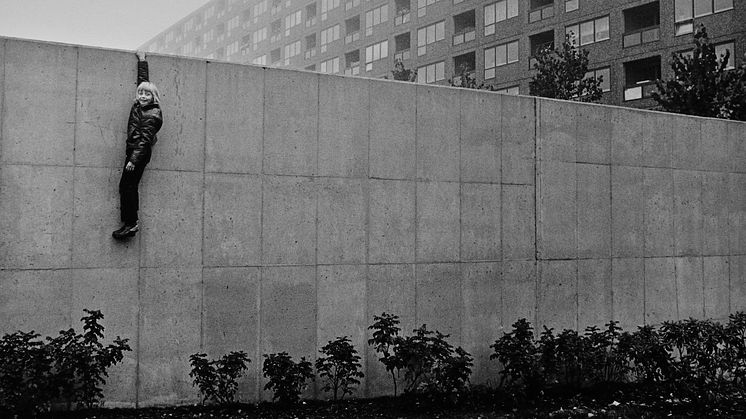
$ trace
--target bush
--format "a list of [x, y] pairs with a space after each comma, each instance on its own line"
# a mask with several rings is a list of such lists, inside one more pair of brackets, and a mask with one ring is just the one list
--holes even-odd
[[242, 351], [234, 352], [224, 355], [218, 360], [208, 360], [206, 354], [202, 353], [197, 353], [190, 356], [190, 361], [192, 369], [189, 375], [193, 378], [193, 386], [198, 386], [202, 395], [202, 403], [209, 399], [218, 404], [233, 403], [238, 386], [237, 380], [247, 368], [247, 363], [251, 362], [246, 353]]
[[310, 362], [306, 361], [303, 356], [297, 364], [285, 351], [277, 354], [264, 355], [265, 359], [263, 365], [263, 375], [270, 380], [264, 387], [264, 390], [273, 390], [273, 401], [278, 401], [282, 403], [291, 404], [298, 402], [301, 391], [306, 388], [306, 381], [313, 378], [312, 367]]
[[326, 378], [327, 382], [322, 388], [323, 391], [332, 391], [334, 400], [338, 400], [338, 394], [341, 389], [341, 399], [347, 394], [352, 394], [354, 385], [360, 384], [358, 378], [362, 378], [364, 374], [358, 370], [361, 368], [360, 357], [346, 336], [328, 342], [319, 352], [325, 356], [317, 358], [315, 365], [319, 376]]
[[373, 331], [372, 338], [368, 340], [368, 344], [374, 347], [375, 352], [381, 354], [379, 360], [385, 367], [392, 377], [395, 397], [397, 394], [397, 378], [399, 371], [402, 367], [400, 359], [394, 355], [393, 348], [400, 344], [403, 339], [398, 333], [402, 330], [397, 326], [399, 323], [399, 317], [394, 315], [383, 312], [380, 316], [374, 316], [374, 323], [367, 328]]
[[98, 323], [104, 318], [100, 311], [83, 310], [88, 315], [82, 317], [84, 334], [76, 334], [74, 329], [62, 330], [56, 338], [47, 337], [45, 343], [37, 339], [41, 336], [33, 332], [19, 332], [4, 335], [0, 343], [0, 402], [5, 410], [14, 414], [28, 415], [47, 410], [53, 402], [63, 401], [67, 403], [69, 409], [72, 406], [92, 408], [103, 398], [102, 387], [106, 383], [107, 369], [123, 359], [123, 352], [131, 350], [126, 340], [117, 336], [113, 343], [105, 347], [100, 341], [103, 337], [104, 327]]

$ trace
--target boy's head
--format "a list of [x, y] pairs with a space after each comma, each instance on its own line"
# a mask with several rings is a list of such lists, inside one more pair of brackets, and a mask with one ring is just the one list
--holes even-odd
[[159, 97], [159, 93], [157, 87], [153, 83], [149, 82], [142, 82], [137, 88], [137, 92], [136, 99], [142, 107], [152, 103], [159, 104], [160, 100]]

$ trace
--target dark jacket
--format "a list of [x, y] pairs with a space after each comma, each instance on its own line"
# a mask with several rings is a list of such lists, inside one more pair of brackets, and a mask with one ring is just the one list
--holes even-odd
[[[136, 165], [141, 164], [147, 164], [150, 160], [152, 148], [157, 142], [157, 138], [156, 134], [160, 129], [162, 125], [162, 114], [159, 104], [152, 103], [143, 107], [136, 100], [131, 109], [128, 122], [126, 146], [126, 150], [129, 161]], [[147, 61], [138, 61], [138, 70], [137, 85], [145, 81], [149, 81], [148, 66]]]

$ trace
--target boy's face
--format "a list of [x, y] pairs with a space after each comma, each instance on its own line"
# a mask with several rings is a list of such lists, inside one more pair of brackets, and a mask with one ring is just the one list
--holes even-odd
[[144, 89], [139, 89], [137, 92], [137, 99], [139, 103], [141, 106], [145, 106], [153, 102], [153, 96], [151, 92]]

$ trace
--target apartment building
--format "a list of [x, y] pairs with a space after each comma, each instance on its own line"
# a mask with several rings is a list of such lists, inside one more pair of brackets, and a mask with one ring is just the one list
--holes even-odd
[[670, 76], [670, 62], [672, 53], [685, 53], [692, 49], [692, 33], [699, 24], [704, 24], [719, 53], [730, 51], [729, 67], [742, 59], [746, 50], [746, 0], [359, 0], [212, 0], [142, 46], [148, 51], [232, 62], [301, 69], [332, 74], [390, 78], [396, 61], [401, 61], [407, 69], [417, 69], [417, 83], [447, 84], [465, 72], [505, 93], [528, 94], [534, 56], [542, 47], [559, 45], [568, 33], [580, 47], [589, 51], [590, 75], [603, 76], [604, 103], [636, 107], [650, 107], [655, 104], [649, 99], [656, 78]]

